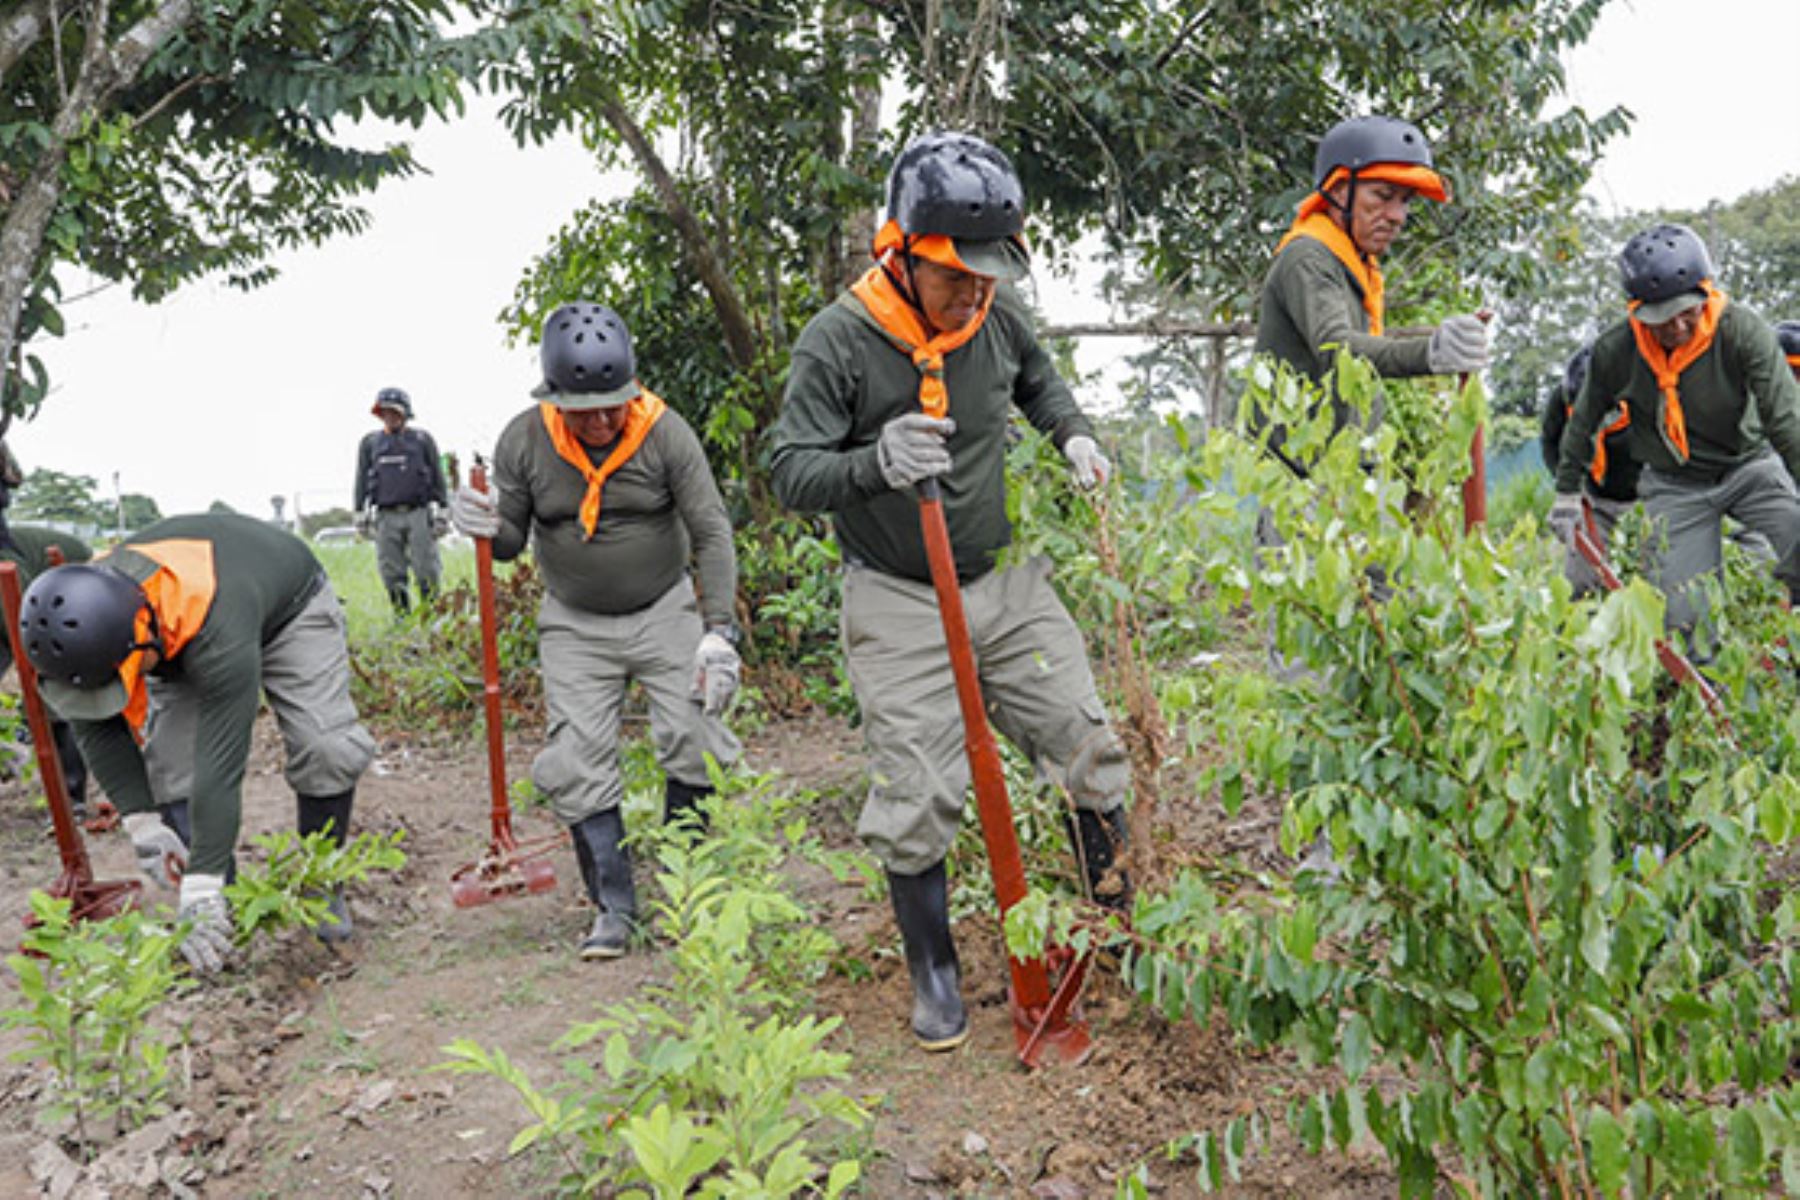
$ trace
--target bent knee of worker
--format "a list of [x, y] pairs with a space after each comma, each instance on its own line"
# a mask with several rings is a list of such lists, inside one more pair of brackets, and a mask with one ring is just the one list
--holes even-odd
[[1045, 744], [1045, 754], [1052, 764], [1061, 768], [1063, 783], [1071, 798], [1079, 807], [1102, 811], [1116, 807], [1121, 801], [1130, 781], [1130, 763], [1125, 747], [1106, 719], [1104, 709], [1097, 697], [1088, 699], [1077, 706], [1055, 737]]
[[534, 759], [531, 771], [532, 782], [548, 799], [558, 818], [566, 824], [573, 824], [593, 813], [619, 806], [623, 792], [616, 747], [600, 748], [565, 735], [558, 735]]
[[879, 784], [872, 786], [858, 822], [857, 833], [871, 853], [887, 870], [903, 875], [918, 874], [940, 862], [948, 855], [960, 825], [963, 805], [961, 795], [908, 796], [887, 792]]
[[318, 731], [307, 736], [290, 740], [288, 744], [285, 775], [290, 786], [300, 795], [334, 795], [351, 789], [375, 757], [377, 748], [373, 738], [361, 724], [355, 721], [336, 729]]

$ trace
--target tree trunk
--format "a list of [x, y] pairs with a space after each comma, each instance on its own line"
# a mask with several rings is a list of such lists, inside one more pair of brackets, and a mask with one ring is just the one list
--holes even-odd
[[48, 28], [50, 0], [31, 0], [0, 19], [0, 81], [35, 44]]
[[599, 100], [602, 116], [633, 153], [676, 228], [690, 262], [713, 302], [733, 364], [741, 371], [752, 372], [757, 360], [757, 348], [751, 321], [698, 218], [684, 200], [670, 172], [634, 118], [613, 95], [604, 95]]
[[[50, 124], [48, 141], [8, 210], [0, 234], [0, 364], [6, 364], [6, 399], [11, 400], [14, 361], [20, 349], [19, 328], [24, 302], [39, 271], [44, 237], [64, 190], [62, 171], [71, 141], [89, 118], [103, 111], [115, 93], [135, 80], [151, 56], [195, 14], [196, 0], [165, 0], [108, 46], [103, 28], [89, 31], [80, 71], [65, 103]], [[5, 23], [9, 29], [16, 23], [19, 13]]]
[[[868, 150], [877, 143], [880, 135], [880, 85], [877, 79], [864, 76], [854, 89], [849, 142], [845, 161], [868, 160]], [[881, 211], [862, 209], [851, 214], [844, 220], [844, 241], [838, 273], [841, 288], [849, 288], [866, 268]], [[858, 45], [868, 45], [878, 34], [875, 18], [868, 10], [859, 8], [852, 18], [852, 28]]]

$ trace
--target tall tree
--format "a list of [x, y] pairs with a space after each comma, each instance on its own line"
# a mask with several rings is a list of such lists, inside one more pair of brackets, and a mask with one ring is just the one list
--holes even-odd
[[354, 202], [381, 182], [415, 169], [403, 142], [370, 151], [353, 145], [336, 125], [367, 116], [412, 126], [460, 110], [462, 82], [495, 60], [513, 54], [531, 29], [529, 13], [451, 37], [450, 22], [489, 6], [416, 0], [27, 0], [0, 17], [0, 348], [5, 419], [34, 411], [49, 387], [43, 366], [27, 349], [34, 336], [61, 333], [58, 278], [71, 266], [129, 286], [139, 299], [156, 300], [183, 283], [212, 272], [245, 289], [273, 279], [272, 252], [363, 229], [368, 217]]

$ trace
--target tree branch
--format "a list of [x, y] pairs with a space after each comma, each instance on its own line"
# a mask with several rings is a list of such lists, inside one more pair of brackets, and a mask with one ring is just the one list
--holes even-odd
[[0, 83], [18, 62], [40, 39], [48, 27], [48, 17], [51, 0], [29, 0], [0, 19]]

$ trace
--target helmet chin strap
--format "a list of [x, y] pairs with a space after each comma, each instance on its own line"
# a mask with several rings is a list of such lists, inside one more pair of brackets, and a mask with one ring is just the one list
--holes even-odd
[[1341, 217], [1341, 226], [1357, 252], [1365, 257], [1370, 253], [1363, 248], [1357, 240], [1354, 228], [1354, 205], [1358, 183], [1358, 173], [1354, 170], [1347, 170], [1348, 189], [1345, 202], [1340, 204], [1323, 188], [1316, 189], [1333, 213]]

